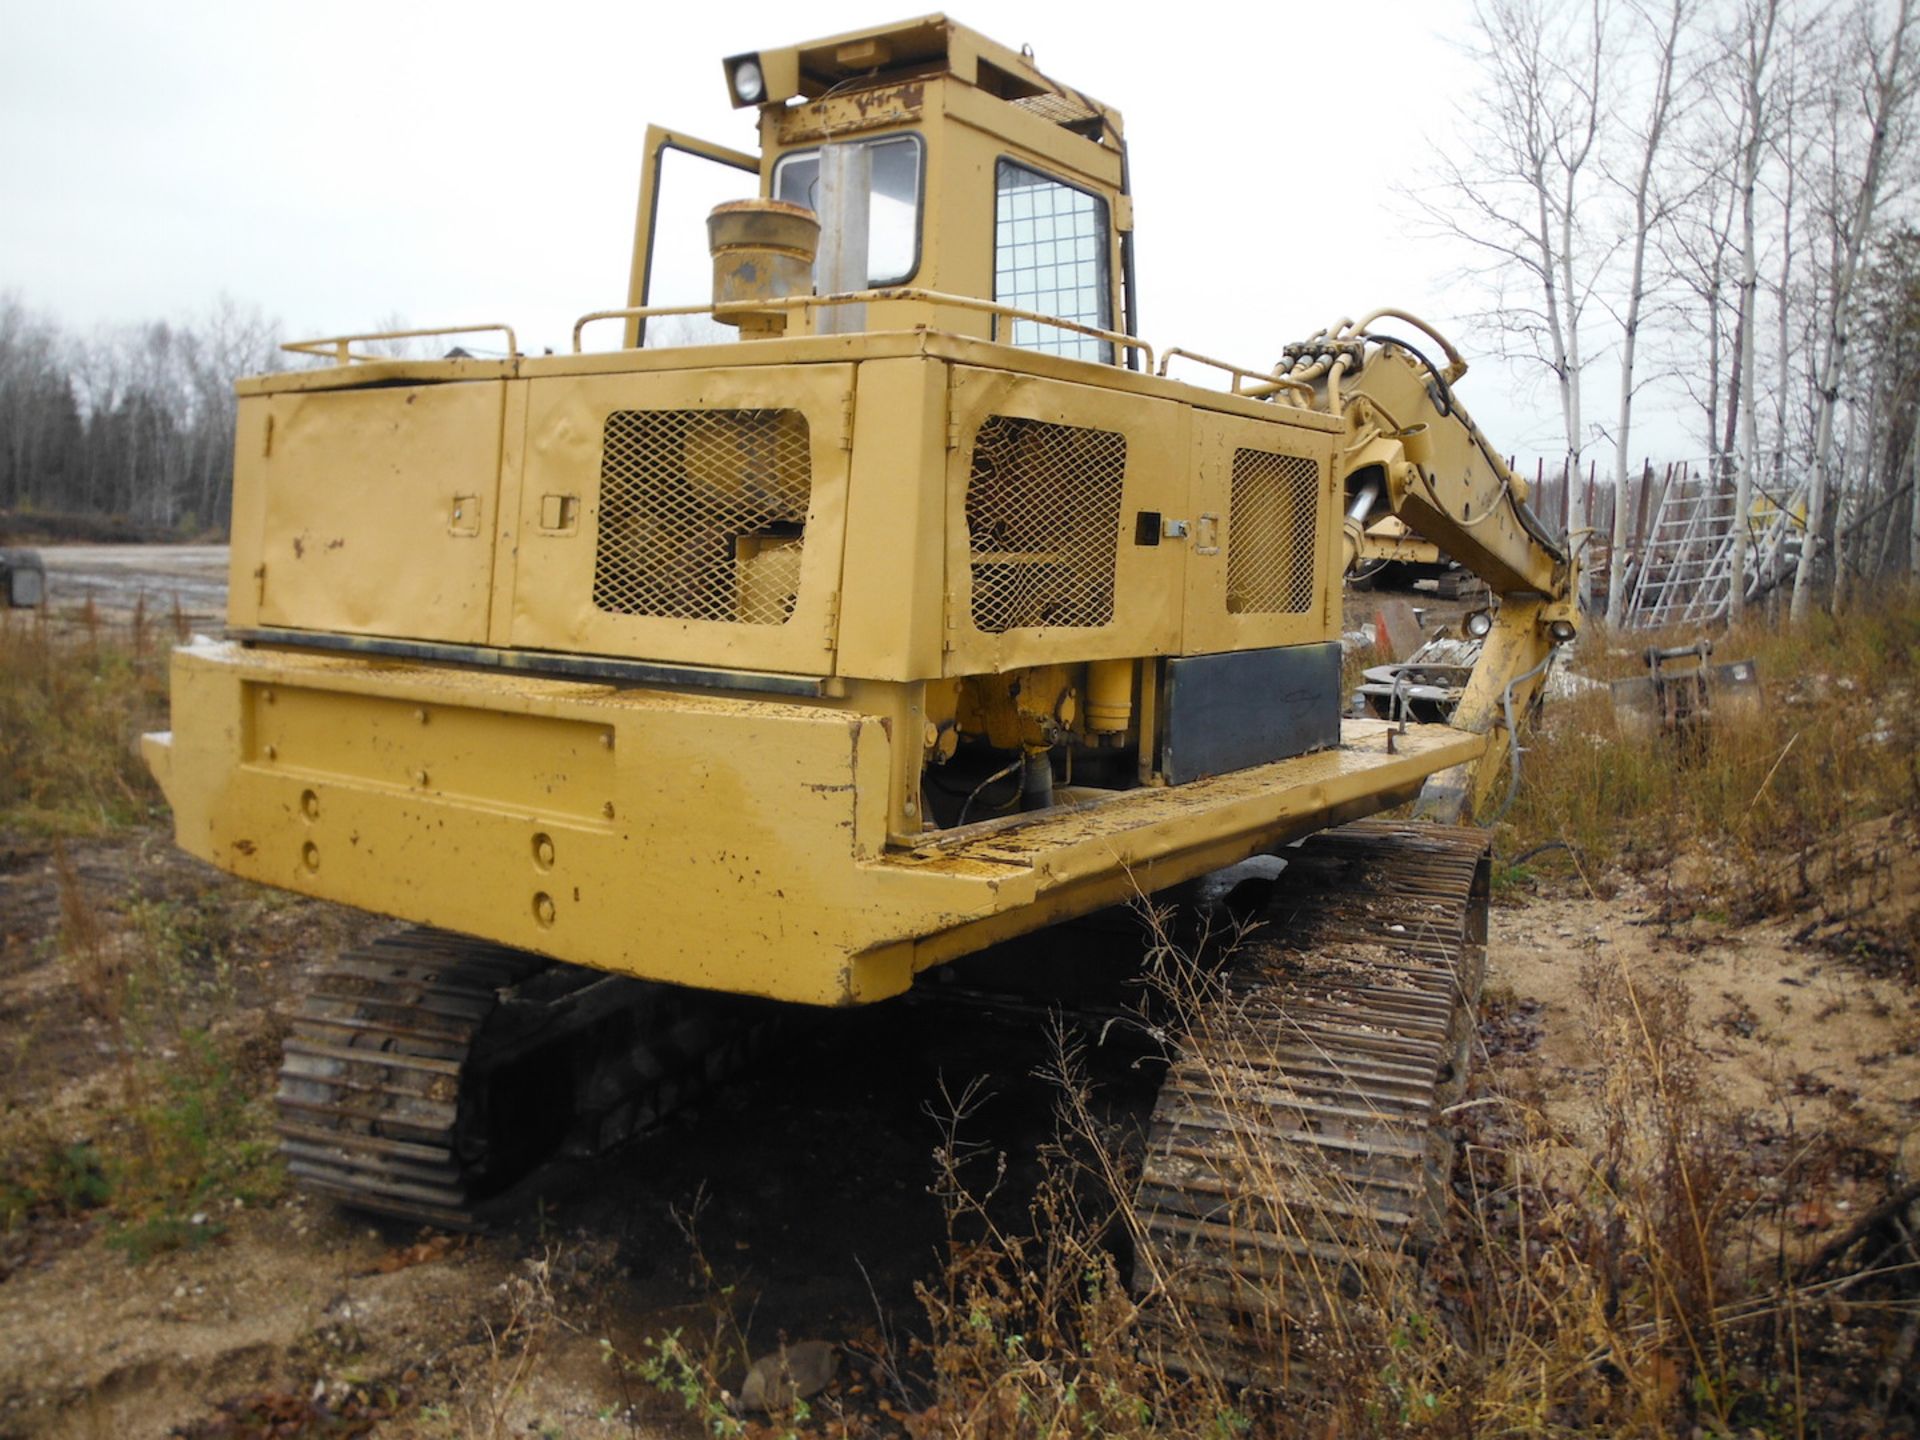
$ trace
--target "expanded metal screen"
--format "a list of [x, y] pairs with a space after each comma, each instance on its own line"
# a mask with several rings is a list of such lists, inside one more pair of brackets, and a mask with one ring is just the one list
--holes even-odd
[[972, 584], [971, 616], [976, 630], [989, 633], [1037, 627], [1091, 628], [1108, 624], [1113, 619], [1115, 572], [1127, 440], [1119, 433], [995, 414], [981, 423], [974, 443], [966, 502]]
[[784, 624], [796, 605], [803, 530], [810, 501], [811, 465], [808, 422], [798, 410], [621, 410], [609, 416], [604, 431], [593, 592], [596, 607], [617, 614], [763, 625]]
[[1227, 551], [1228, 570], [1227, 606], [1230, 613], [1299, 614], [1313, 607], [1322, 469], [1313, 459], [1242, 448], [1235, 451], [1232, 468]]

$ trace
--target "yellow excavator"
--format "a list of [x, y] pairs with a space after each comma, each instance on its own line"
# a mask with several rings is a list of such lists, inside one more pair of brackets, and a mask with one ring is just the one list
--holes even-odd
[[[1554, 650], [1577, 632], [1573, 558], [1528, 513], [1526, 491], [1459, 402], [1463, 360], [1429, 325], [1393, 309], [1326, 326], [1260, 369], [1148, 344], [1139, 327], [1127, 145], [1120, 113], [964, 26], [935, 15], [724, 60], [731, 103], [759, 117], [755, 152], [649, 129], [626, 304], [580, 317], [570, 354], [526, 355], [504, 324], [300, 342], [308, 366], [241, 382], [227, 629], [174, 652], [171, 731], [143, 739], [185, 850], [239, 876], [410, 922], [367, 948], [319, 959], [284, 1053], [279, 1124], [291, 1173], [316, 1191], [371, 1210], [462, 1226], [563, 1142], [606, 1146], [641, 1130], [744, 1058], [778, 1006], [859, 1006], [903, 995], [923, 973], [1006, 940], [1269, 853], [1302, 880], [1278, 928], [1304, 936], [1319, 916], [1396, 976], [1355, 963], [1343, 988], [1249, 970], [1265, 1014], [1293, 1038], [1289, 1090], [1269, 1106], [1273, 1143], [1317, 1146], [1394, 1226], [1418, 1223], [1427, 1132], [1454, 1089], [1485, 935], [1486, 837], [1463, 824], [1509, 781], [1523, 716]], [[1341, 586], [1369, 524], [1391, 514], [1484, 579], [1496, 600], [1480, 657], [1448, 725], [1342, 717]], [[1205, 1118], [1180, 1101], [1176, 1062], [1137, 1204], [1164, 1243], [1236, 1275]], [[426, 336], [454, 346], [445, 359], [393, 359], [373, 346]], [[1363, 820], [1411, 801], [1416, 821]]]

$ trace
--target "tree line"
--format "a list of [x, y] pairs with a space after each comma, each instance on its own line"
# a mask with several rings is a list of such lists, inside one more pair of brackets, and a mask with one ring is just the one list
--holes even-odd
[[226, 530], [231, 489], [235, 419], [234, 382], [239, 376], [277, 367], [277, 322], [244, 305], [224, 299], [193, 321], [135, 324], [81, 337], [29, 309], [19, 296], [0, 294], [0, 511], [123, 517], [141, 530], [179, 536]]
[[[1889, 573], [1920, 574], [1920, 455], [1914, 418], [1920, 393], [1920, 234], [1912, 220], [1920, 18], [1911, 0], [1476, 0], [1469, 49], [1480, 83], [1462, 110], [1464, 154], [1441, 160], [1437, 181], [1411, 190], [1435, 229], [1471, 246], [1484, 301], [1473, 321], [1481, 343], [1543, 367], [1559, 397], [1568, 477], [1610, 451], [1614, 493], [1629, 494], [1635, 409], [1651, 391], [1692, 413], [1701, 450], [1739, 517], [1783, 508], [1805, 519], [1791, 576], [1793, 615]], [[1734, 525], [1732, 598], [1736, 613], [1763, 578], [1750, 570], [1749, 524]], [[1630, 505], [1616, 503], [1601, 547], [1623, 555]], [[1572, 485], [1570, 525], [1588, 531], [1585, 487]], [[1625, 586], [1610, 586], [1609, 615], [1616, 620]]]

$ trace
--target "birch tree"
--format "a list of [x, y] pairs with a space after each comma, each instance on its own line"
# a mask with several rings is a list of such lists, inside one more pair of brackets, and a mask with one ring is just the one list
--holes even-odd
[[1650, 236], [1667, 218], [1671, 202], [1656, 192], [1656, 177], [1677, 99], [1676, 73], [1683, 37], [1696, 7], [1693, 0], [1669, 0], [1663, 14], [1654, 15], [1636, 5], [1635, 14], [1653, 40], [1653, 91], [1635, 152], [1635, 165], [1627, 184], [1631, 196], [1633, 219], [1628, 233], [1629, 277], [1621, 328], [1619, 409], [1614, 445], [1614, 496], [1612, 536], [1613, 571], [1609, 585], [1607, 619], [1617, 626], [1622, 616], [1626, 591], [1622, 564], [1627, 548], [1629, 472], [1638, 339], [1648, 290], [1647, 259]]
[[1839, 386], [1849, 347], [1853, 292], [1891, 156], [1901, 148], [1912, 126], [1908, 105], [1914, 91], [1914, 0], [1895, 0], [1884, 23], [1882, 6], [1862, 2], [1849, 14], [1847, 58], [1857, 67], [1858, 78], [1848, 99], [1859, 107], [1852, 120], [1865, 130], [1865, 146], [1857, 171], [1848, 174], [1843, 152], [1836, 145], [1832, 173], [1854, 181], [1840, 190], [1846, 201], [1837, 214], [1831, 243], [1831, 278], [1820, 350], [1807, 524], [1792, 595], [1791, 618], [1803, 623], [1812, 610], [1816, 563], [1832, 475], [1836, 413], [1840, 398]]
[[1554, 376], [1561, 411], [1571, 530], [1587, 529], [1586, 497], [1578, 481], [1587, 436], [1580, 389], [1586, 362], [1582, 324], [1609, 246], [1590, 233], [1611, 25], [1609, 0], [1476, 0], [1471, 53], [1485, 80], [1478, 104], [1466, 116], [1469, 156], [1441, 159], [1439, 187], [1421, 202], [1438, 230], [1467, 243], [1480, 258], [1470, 272], [1491, 284], [1497, 302], [1478, 317], [1497, 338], [1503, 354], [1539, 361]]
[[1729, 601], [1732, 617], [1741, 618], [1746, 603], [1753, 482], [1759, 460], [1756, 388], [1758, 250], [1756, 202], [1761, 164], [1770, 133], [1768, 95], [1775, 32], [1779, 17], [1779, 0], [1742, 0], [1735, 45], [1740, 83], [1739, 171], [1737, 184], [1741, 218], [1741, 259], [1737, 332], [1740, 346], [1739, 442], [1729, 583]]

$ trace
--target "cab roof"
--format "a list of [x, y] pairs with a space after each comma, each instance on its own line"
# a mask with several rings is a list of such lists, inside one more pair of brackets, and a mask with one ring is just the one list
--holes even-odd
[[764, 96], [755, 103], [735, 99], [735, 104], [781, 105], [796, 99], [808, 100], [937, 75], [948, 74], [1042, 118], [1102, 143], [1117, 142], [1123, 130], [1120, 112], [1040, 72], [1029, 52], [1010, 49], [941, 13], [848, 32], [818, 40], [729, 57], [725, 62], [730, 88], [735, 67], [747, 59], [758, 62], [766, 85]]

